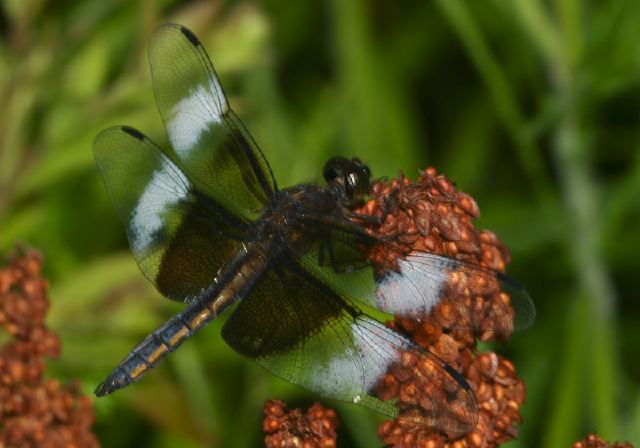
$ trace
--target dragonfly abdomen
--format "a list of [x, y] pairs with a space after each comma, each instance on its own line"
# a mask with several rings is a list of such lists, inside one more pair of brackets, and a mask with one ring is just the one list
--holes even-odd
[[129, 354], [97, 388], [95, 392], [96, 396], [102, 396], [124, 387], [136, 381], [157, 364], [169, 353], [177, 348], [188, 337], [215, 317], [209, 307], [213, 302], [200, 301], [192, 304], [182, 312], [176, 315], [152, 333], [133, 349]]
[[177, 314], [152, 333], [133, 349], [129, 354], [95, 390], [95, 394], [100, 397], [109, 394], [138, 380], [148, 371], [154, 367], [169, 353], [175, 350], [189, 337], [247, 293], [266, 268], [267, 264], [266, 259], [258, 252], [246, 253], [232, 264], [228, 272], [208, 293], [209, 300], [203, 297], [191, 303], [181, 312]]

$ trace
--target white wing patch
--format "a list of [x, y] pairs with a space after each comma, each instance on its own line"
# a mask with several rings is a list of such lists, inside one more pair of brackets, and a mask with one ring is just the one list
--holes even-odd
[[362, 394], [370, 393], [378, 382], [386, 373], [391, 364], [400, 360], [399, 348], [408, 344], [405, 339], [371, 318], [363, 317], [350, 325], [352, 341], [345, 341], [331, 357], [328, 364], [316, 366], [310, 377], [310, 387], [328, 396], [349, 401], [358, 402], [362, 400]]
[[405, 317], [414, 317], [426, 316], [430, 311], [440, 300], [446, 279], [443, 270], [449, 267], [443, 259], [441, 263], [425, 264], [423, 256], [410, 256], [398, 261], [399, 272], [389, 271], [379, 283], [376, 292], [377, 304], [379, 308], [394, 315]]
[[407, 340], [378, 322], [365, 316], [351, 326], [355, 342], [364, 371], [364, 392], [370, 392], [378, 382], [387, 372], [392, 363], [399, 361], [400, 357], [399, 348], [408, 344]]
[[131, 214], [130, 228], [131, 234], [131, 245], [134, 253], [140, 253], [152, 248], [157, 232], [164, 228], [163, 214], [188, 196], [190, 183], [184, 174], [166, 159], [162, 158], [160, 167], [154, 172], [150, 181], [145, 188]]
[[203, 133], [207, 131], [210, 126], [220, 124], [222, 120], [222, 115], [228, 109], [223, 95], [221, 87], [217, 81], [211, 79], [207, 87], [200, 85], [186, 97], [175, 104], [171, 112], [171, 117], [167, 122], [167, 127], [169, 138], [174, 149], [182, 158], [197, 145]]

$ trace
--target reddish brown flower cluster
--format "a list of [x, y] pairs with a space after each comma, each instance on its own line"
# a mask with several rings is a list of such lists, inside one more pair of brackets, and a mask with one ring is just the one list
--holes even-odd
[[628, 442], [620, 442], [608, 443], [598, 436], [594, 434], [591, 434], [581, 441], [576, 442], [573, 444], [573, 448], [633, 448], [632, 444]]
[[265, 417], [263, 421], [263, 431], [267, 434], [265, 438], [266, 448], [332, 448], [336, 446], [336, 429], [339, 423], [334, 411], [316, 403], [304, 415], [300, 409], [286, 410], [286, 403], [276, 400], [269, 400], [264, 404]]
[[82, 396], [76, 383], [64, 387], [55, 379], [44, 380], [43, 375], [46, 369], [45, 357], [56, 358], [60, 350], [60, 340], [43, 324], [49, 305], [47, 295], [48, 283], [40, 275], [42, 259], [37, 252], [29, 251], [20, 256], [14, 254], [8, 267], [0, 268], [0, 324], [13, 339], [0, 348], [0, 447], [99, 447], [97, 439], [91, 431], [93, 412], [90, 397]]
[[[464, 375], [474, 391], [480, 413], [475, 429], [465, 434], [443, 434], [412, 422], [410, 417], [386, 422], [379, 427], [379, 435], [388, 446], [401, 447], [492, 447], [512, 439], [518, 434], [514, 426], [522, 420], [519, 410], [526, 395], [524, 383], [516, 375], [513, 363], [491, 352], [477, 353], [476, 340], [486, 341], [506, 338], [513, 328], [514, 314], [508, 294], [502, 291], [497, 281], [486, 276], [474, 275], [473, 270], [451, 270], [444, 292], [444, 299], [429, 315], [411, 319], [397, 317], [390, 325], [400, 331], [411, 336], [416, 343], [434, 353]], [[377, 217], [383, 224], [374, 230], [402, 244], [402, 253], [427, 252], [443, 255], [502, 272], [510, 260], [509, 252], [500, 240], [490, 231], [477, 232], [471, 221], [479, 216], [479, 207], [470, 196], [457, 190], [451, 182], [431, 167], [423, 172], [416, 183], [402, 176], [394, 180], [377, 182], [372, 189], [372, 198], [357, 212]], [[407, 408], [417, 400], [407, 401], [406, 390], [427, 391], [428, 399], [437, 396], [428, 386], [413, 378], [399, 378], [391, 370], [377, 391], [381, 399], [397, 398], [399, 409]], [[382, 247], [370, 255], [374, 263], [382, 269], [392, 269], [399, 255]], [[430, 403], [417, 401], [425, 414], [432, 415], [437, 404]], [[398, 382], [399, 386], [394, 389], [385, 386]]]

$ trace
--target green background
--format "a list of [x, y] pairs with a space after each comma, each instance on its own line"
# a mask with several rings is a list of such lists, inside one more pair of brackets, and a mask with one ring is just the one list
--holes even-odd
[[[167, 139], [154, 103], [146, 52], [148, 37], [157, 25], [171, 20], [189, 26], [207, 47], [234, 107], [263, 149], [281, 186], [319, 177], [323, 161], [332, 155], [357, 155], [369, 163], [375, 176], [395, 176], [401, 170], [415, 178], [417, 169], [432, 165], [477, 199], [483, 215], [477, 226], [495, 231], [513, 251], [509, 272], [527, 286], [539, 309], [536, 324], [495, 349], [513, 359], [529, 390], [519, 437], [511, 446], [565, 447], [595, 430], [608, 439], [626, 439], [640, 444], [640, 343], [638, 281], [640, 238], [640, 1], [447, 0], [394, 2], [357, 0], [233, 2], [120, 1], [82, 0], [59, 2], [4, 0], [0, 2], [0, 250], [5, 253], [19, 241], [43, 250], [51, 286], [50, 326], [62, 336], [63, 350], [60, 359], [50, 363], [50, 376], [81, 379], [87, 394], [137, 342], [180, 307], [160, 298], [138, 270], [127, 248], [124, 231], [107, 197], [93, 162], [92, 141], [98, 131], [115, 123], [138, 127], [163, 145]], [[105, 447], [260, 446], [263, 399], [278, 397], [296, 405], [310, 405], [317, 397], [279, 380], [233, 352], [219, 338], [220, 323], [212, 323], [141, 382], [114, 395], [95, 401], [97, 434]], [[341, 421], [339, 446], [369, 447], [379, 445], [374, 432], [379, 417], [354, 406], [336, 405]]]

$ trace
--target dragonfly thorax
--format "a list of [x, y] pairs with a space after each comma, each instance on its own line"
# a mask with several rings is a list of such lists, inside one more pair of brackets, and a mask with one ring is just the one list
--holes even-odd
[[341, 216], [343, 212], [339, 201], [330, 189], [311, 184], [305, 184], [281, 191], [277, 194], [269, 205], [265, 208], [262, 216], [255, 224], [255, 231], [261, 238], [279, 243], [298, 254], [306, 252], [321, 236], [313, 222], [317, 216], [334, 215]]

